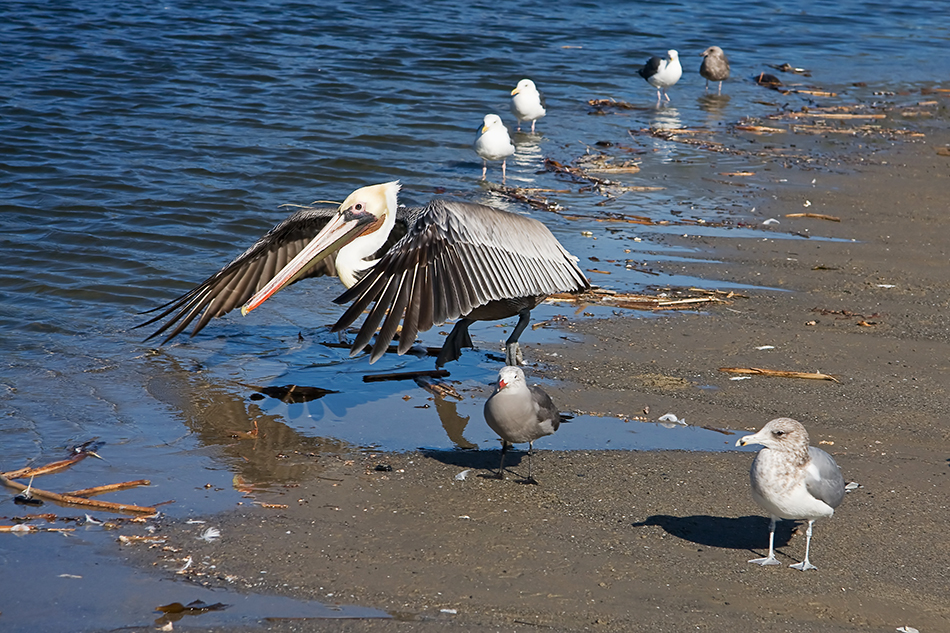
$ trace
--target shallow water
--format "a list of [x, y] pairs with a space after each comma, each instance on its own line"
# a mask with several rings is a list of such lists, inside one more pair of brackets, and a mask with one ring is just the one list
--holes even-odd
[[[229, 434], [259, 420], [276, 426], [272, 441], [302, 442], [316, 450], [443, 448], [496, 445], [480, 417], [479, 399], [500, 364], [494, 352], [512, 324], [472, 328], [481, 348], [449, 367], [469, 396], [455, 411], [469, 422], [458, 435], [450, 434], [428, 393], [412, 383], [362, 384], [363, 373], [431, 368], [431, 359], [388, 356], [373, 366], [320, 343], [335, 340], [324, 328], [341, 312], [326, 300], [340, 291], [332, 279], [297, 285], [244, 319], [232, 315], [209, 326], [199, 337], [154, 351], [141, 343], [138, 313], [180, 293], [211, 274], [288, 213], [280, 204], [342, 198], [357, 186], [399, 178], [405, 202], [419, 203], [442, 191], [538, 217], [589, 269], [588, 258], [634, 260], [649, 267], [706, 254], [666, 244], [666, 234], [799, 239], [771, 226], [765, 234], [746, 194], [761, 193], [780, 179], [759, 156], [716, 153], [626, 132], [649, 127], [704, 127], [718, 132], [742, 117], [815, 102], [759, 89], [748, 78], [782, 61], [813, 70], [811, 79], [781, 75], [841, 93], [840, 101], [914, 103], [916, 93], [943, 78], [950, 20], [944, 5], [838, 2], [833, 11], [775, 2], [675, 2], [623, 5], [596, 1], [557, 5], [530, 1], [509, 12], [487, 3], [343, 3], [329, 9], [304, 3], [253, 1], [211, 8], [196, 2], [128, 2], [117, 5], [6, 2], [0, 9], [5, 86], [0, 102], [0, 169], [3, 246], [0, 250], [1, 470], [61, 459], [67, 447], [98, 437], [105, 461], [91, 460], [36, 484], [60, 491], [127, 479], [150, 478], [152, 487], [109, 495], [110, 500], [143, 503], [177, 500], [162, 510], [177, 517], [211, 512], [237, 502], [230, 479], [242, 467], [260, 482], [293, 479], [271, 461], [246, 466]], [[495, 110], [511, 125], [507, 95], [521, 76], [532, 76], [546, 96], [549, 114], [538, 123], [538, 136], [519, 134], [507, 184], [571, 191], [547, 194], [571, 212], [592, 215], [610, 211], [665, 221], [689, 218], [714, 224], [706, 227], [610, 225], [527, 209], [483, 188], [471, 141], [484, 113]], [[23, 573], [38, 581], [68, 572], [61, 559], [96, 561], [112, 536], [92, 532], [81, 541], [50, 535], [0, 538], [2, 595], [12, 596]], [[705, 431], [582, 418], [545, 443], [545, 448], [716, 448], [723, 438]], [[623, 145], [611, 151], [642, 160], [642, 172], [620, 178], [625, 184], [663, 187], [660, 191], [625, 194], [606, 207], [593, 206], [604, 198], [542, 170], [544, 156], [567, 163], [599, 140]], [[611, 267], [611, 276], [590, 273], [594, 283], [625, 292], [669, 284], [724, 288], [711, 261], [704, 279]], [[655, 92], [634, 73], [648, 57], [677, 47], [686, 70], [668, 105], [655, 108]], [[720, 99], [704, 95], [698, 53], [714, 42], [728, 51], [734, 72]], [[302, 405], [252, 399], [251, 385], [312, 385], [341, 392]], [[28, 630], [29, 613], [1, 598], [3, 630]], [[591, 116], [590, 98], [616, 98], [639, 107], [602, 116]], [[524, 336], [531, 354], [568, 335], [556, 330], [534, 330]], [[717, 172], [757, 171], [742, 191], [716, 183]], [[63, 620], [85, 597], [82, 584], [55, 603]], [[572, 307], [544, 306], [535, 318], [574, 317]], [[23, 516], [10, 494], [0, 500], [0, 517]], [[93, 614], [74, 631], [117, 625]], [[441, 345], [440, 327], [421, 337], [426, 345]], [[145, 621], [131, 605], [120, 623]], [[830, 139], [827, 152], [847, 152], [844, 141]], [[204, 483], [229, 493], [207, 495]]]

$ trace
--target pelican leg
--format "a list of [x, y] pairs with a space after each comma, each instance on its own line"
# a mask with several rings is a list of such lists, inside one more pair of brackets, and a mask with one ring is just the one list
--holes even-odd
[[506, 365], [517, 366], [524, 364], [523, 355], [520, 348], [519, 341], [521, 335], [528, 325], [530, 321], [530, 309], [526, 308], [518, 312], [519, 320], [512, 333], [506, 341]]
[[510, 445], [506, 441], [502, 440], [501, 458], [497, 478], [504, 481], [504, 470], [503, 466], [505, 459], [506, 453]]
[[468, 329], [473, 321], [466, 318], [461, 318], [456, 324], [446, 339], [441, 349], [436, 361], [436, 368], [440, 368], [448, 362], [459, 360], [462, 347], [474, 348]]
[[812, 535], [812, 529], [814, 520], [809, 520], [808, 527], [806, 533], [806, 550], [804, 559], [801, 563], [789, 565], [791, 568], [798, 569], [802, 571], [812, 570], [817, 568], [809, 562], [809, 556], [810, 542]]
[[773, 515], [770, 521], [769, 552], [767, 557], [748, 560], [748, 562], [758, 564], [763, 566], [768, 565], [776, 565], [780, 564], [775, 557], [774, 552], [774, 536], [777, 518]]

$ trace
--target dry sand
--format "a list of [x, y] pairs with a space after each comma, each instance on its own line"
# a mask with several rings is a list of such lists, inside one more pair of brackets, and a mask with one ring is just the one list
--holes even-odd
[[[783, 566], [762, 568], [746, 562], [767, 550], [767, 520], [749, 496], [750, 453], [630, 452], [537, 452], [534, 459], [538, 487], [483, 477], [497, 466], [497, 451], [318, 456], [296, 486], [253, 498], [287, 508], [246, 505], [214, 520], [225, 536], [211, 544], [194, 540], [195, 527], [164, 523], [164, 533], [196, 561], [191, 579], [211, 585], [380, 608], [394, 620], [276, 621], [261, 625], [273, 631], [580, 631], [892, 631], [907, 624], [927, 633], [950, 630], [950, 476], [950, 341], [950, 213], [948, 207], [950, 159], [935, 152], [949, 137], [935, 129], [922, 141], [900, 144], [846, 172], [784, 170], [789, 181], [755, 202], [758, 216], [780, 218], [779, 230], [839, 237], [846, 241], [676, 237], [723, 262], [711, 269], [680, 263], [689, 273], [788, 290], [756, 291], [701, 313], [582, 321], [569, 326], [587, 342], [558, 349], [560, 365], [539, 367], [537, 372], [562, 382], [548, 390], [562, 408], [620, 415], [672, 411], [692, 422], [753, 431], [773, 417], [795, 416], [859, 487], [849, 493], [833, 518], [816, 522], [811, 558], [819, 570], [803, 573], [786, 567], [804, 556], [804, 538], [790, 521], [781, 523], [775, 540]], [[718, 370], [725, 365], [833, 373], [840, 382], [758, 377], [737, 382]], [[805, 210], [839, 216], [841, 223], [783, 216]], [[140, 551], [134, 555], [164, 567], [171, 555]], [[513, 472], [525, 471], [518, 452], [510, 461]], [[473, 469], [464, 481], [454, 479], [462, 469]]]

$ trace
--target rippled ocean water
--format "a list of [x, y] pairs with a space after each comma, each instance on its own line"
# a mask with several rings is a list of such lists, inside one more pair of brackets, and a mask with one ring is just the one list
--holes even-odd
[[[762, 159], [709, 153], [627, 134], [629, 129], [680, 127], [713, 129], [776, 110], [775, 98], [750, 80], [783, 61], [813, 71], [808, 80], [851, 101], [898, 100], [946, 81], [950, 16], [944, 4], [728, 2], [523, 2], [511, 9], [481, 2], [343, 2], [335, 4], [251, 1], [209, 7], [201, 2], [6, 2], [0, 5], [0, 228], [0, 443], [0, 471], [61, 459], [68, 447], [96, 438], [107, 461], [91, 460], [42, 484], [64, 490], [129, 479], [150, 478], [154, 486], [116, 495], [113, 500], [146, 503], [178, 499], [163, 510], [182, 517], [232, 505], [238, 493], [206, 495], [205, 482], [227, 490], [235, 473], [275, 482], [294, 480], [293, 469], [278, 465], [273, 453], [290, 450], [344, 451], [356, 445], [387, 448], [496, 446], [476, 403], [461, 403], [456, 411], [419, 410], [429, 394], [412, 384], [386, 383], [370, 388], [360, 381], [365, 372], [431, 368], [431, 360], [389, 356], [375, 365], [322, 345], [340, 309], [329, 302], [341, 289], [334, 279], [298, 284], [246, 318], [231, 314], [196, 336], [159, 349], [142, 342], [139, 313], [180, 294], [218, 269], [291, 211], [281, 204], [341, 199], [359, 186], [396, 179], [403, 181], [403, 202], [422, 203], [441, 192], [531, 215], [545, 222], [571, 252], [583, 258], [631, 257], [646, 266], [699, 255], [663, 244], [661, 229], [633, 226], [590, 240], [581, 232], [601, 227], [524, 207], [483, 187], [471, 142], [484, 114], [495, 111], [512, 127], [507, 95], [521, 77], [533, 78], [549, 106], [536, 135], [515, 135], [518, 151], [508, 166], [508, 185], [556, 190], [549, 195], [572, 213], [596, 215], [603, 197], [542, 170], [545, 156], [567, 163], [598, 141], [627, 145], [643, 169], [622, 181], [663, 190], [622, 195], [609, 210], [667, 220], [673, 210], [710, 222], [743, 217], [748, 204], [702, 178], [711, 170], [755, 169]], [[0, 534], [0, 586], [7, 597], [25, 577], [39, 588], [67, 567], [62, 560], [89, 560], [96, 535], [71, 539], [44, 534], [19, 539]], [[685, 69], [668, 105], [655, 108], [655, 91], [635, 74], [648, 57], [677, 48]], [[699, 53], [713, 43], [727, 50], [734, 74], [717, 101], [704, 96]], [[591, 280], [612, 289], [638, 291], [650, 284], [722, 285], [715, 280], [646, 275], [635, 268]], [[253, 386], [308, 384], [342, 392], [301, 405], [252, 399]], [[491, 381], [499, 363], [482, 349], [450, 367], [454, 378], [480, 385]], [[103, 609], [84, 612], [72, 631], [147, 622], [150, 615]], [[617, 447], [710, 446], [711, 439], [636, 439], [637, 433], [603, 427]], [[248, 429], [255, 419], [271, 425], [268, 448], [247, 456], [228, 433]], [[41, 630], [53, 630], [87, 588], [78, 580], [63, 588], [63, 610], [45, 610]], [[545, 448], [598, 448], [602, 437], [597, 427], [545, 443]], [[635, 110], [594, 117], [587, 99], [611, 98], [635, 104]], [[0, 629], [24, 630], [25, 615], [0, 598]], [[481, 348], [497, 347], [507, 332], [488, 324], [472, 331]], [[537, 330], [523, 337], [528, 344], [560, 341], [558, 331]], [[9, 494], [0, 500], [0, 517], [23, 516]], [[438, 327], [422, 338], [429, 346], [442, 343]], [[783, 96], [789, 108], [816, 101]], [[545, 306], [538, 318], [571, 311]], [[497, 183], [501, 170], [492, 165], [488, 179]]]

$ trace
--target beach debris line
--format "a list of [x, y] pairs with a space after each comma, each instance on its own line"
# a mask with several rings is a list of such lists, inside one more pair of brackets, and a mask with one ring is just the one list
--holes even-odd
[[777, 370], [749, 367], [720, 367], [719, 371], [727, 373], [757, 375], [776, 377], [822, 380], [832, 381], [837, 383], [841, 382], [833, 375], [816, 372], [805, 372]]
[[731, 291], [707, 290], [695, 288], [681, 289], [664, 288], [659, 295], [644, 295], [618, 292], [601, 288], [593, 288], [577, 295], [565, 293], [554, 294], [548, 297], [547, 302], [565, 302], [577, 304], [582, 307], [593, 304], [621, 308], [641, 310], [663, 310], [692, 309], [704, 304], [730, 303], [732, 299], [748, 297]]

